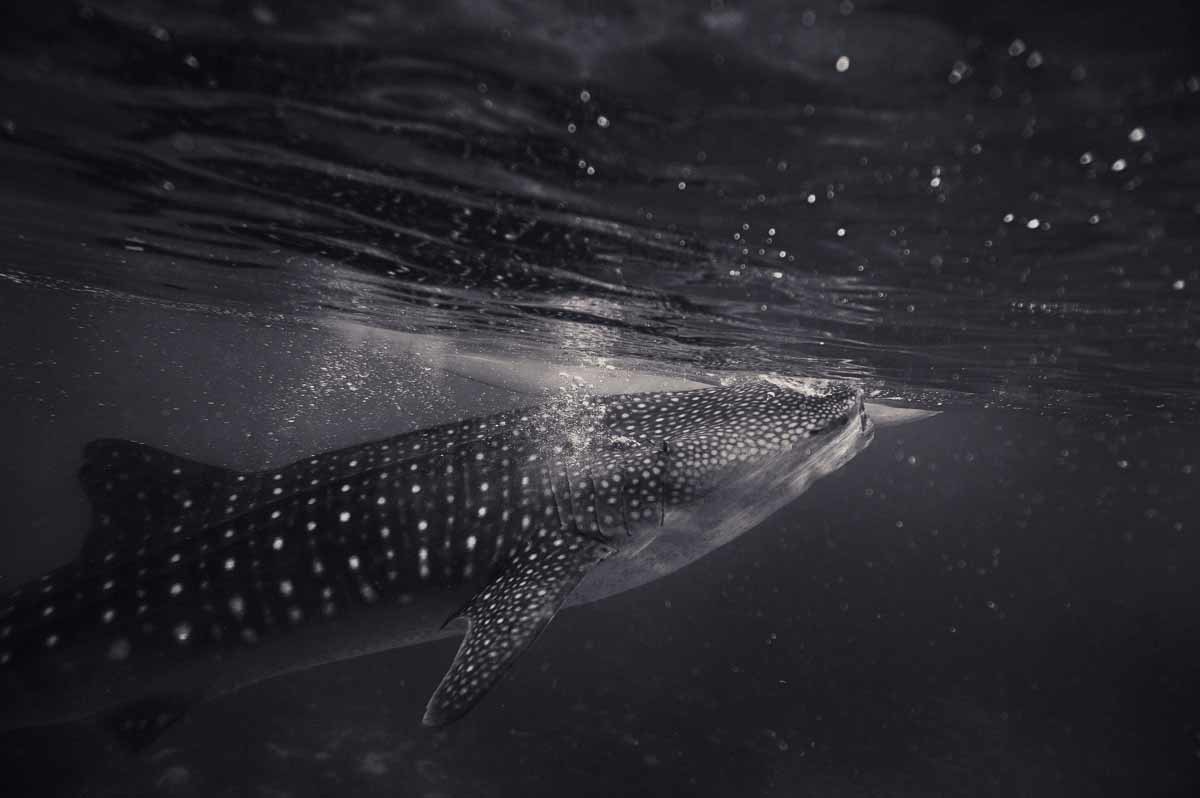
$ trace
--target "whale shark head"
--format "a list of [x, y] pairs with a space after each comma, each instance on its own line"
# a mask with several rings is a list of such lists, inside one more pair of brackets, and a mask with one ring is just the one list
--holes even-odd
[[690, 494], [701, 496], [709, 489], [727, 488], [748, 478], [760, 478], [767, 467], [785, 474], [827, 450], [829, 442], [844, 434], [867, 433], [870, 426], [860, 389], [847, 384], [769, 376], [719, 388], [694, 392], [694, 406], [678, 420], [679, 433], [667, 439], [675, 469], [683, 478], [679, 486], [685, 498]]
[[[678, 569], [738, 537], [802, 494], [815, 480], [840, 468], [872, 441], [874, 427], [866, 411], [861, 390], [851, 385], [771, 376], [703, 390], [617, 396], [606, 406], [606, 418], [614, 432], [642, 445], [642, 450], [655, 452], [654, 458], [642, 457], [641, 464], [649, 466], [639, 489], [634, 491], [644, 507], [652, 505], [655, 515], [629, 527], [628, 539], [614, 556], [590, 573], [568, 601], [573, 604], [596, 600], [629, 589]], [[655, 465], [662, 471], [660, 485], [653, 478]], [[655, 507], [657, 489], [662, 497]]]

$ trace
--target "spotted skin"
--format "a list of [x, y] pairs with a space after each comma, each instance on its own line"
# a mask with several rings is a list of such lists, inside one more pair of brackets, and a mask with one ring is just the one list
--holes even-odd
[[525, 540], [516, 552], [513, 564], [471, 599], [458, 615], [467, 620], [468, 628], [464, 641], [447, 673], [429, 701], [423, 721], [426, 725], [439, 726], [461, 717], [482, 697], [552, 618], [569, 591], [591, 566], [610, 555], [614, 549], [605, 544], [579, 537], [549, 536]]
[[818, 389], [785, 381], [757, 380], [731, 387], [602, 397], [473, 419], [310, 457], [276, 470], [245, 475], [186, 460], [139, 444], [109, 439], [88, 444], [79, 476], [94, 505], [93, 526], [79, 559], [0, 599], [0, 730], [112, 711], [137, 727], [137, 705], [187, 707], [184, 697], [204, 699], [286, 671], [432, 638], [450, 618], [466, 618], [468, 633], [450, 670], [429, 703], [426, 723], [447, 723], [472, 707], [546, 624], [573, 589], [616, 552], [627, 561], [664, 530], [697, 525], [688, 508], [719, 500], [722, 487], [796, 452], [809, 458], [817, 441], [843, 434], [864, 419], [860, 392], [839, 384]]

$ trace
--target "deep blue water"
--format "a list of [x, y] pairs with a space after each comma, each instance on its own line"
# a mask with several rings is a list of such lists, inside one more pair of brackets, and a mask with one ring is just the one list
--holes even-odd
[[869, 449], [758, 528], [667, 579], [563, 614], [471, 717], [443, 731], [420, 728], [421, 708], [455, 651], [447, 640], [285, 676], [204, 706], [145, 753], [130, 756], [78, 727], [7, 735], [0, 770], [16, 794], [343, 795], [1194, 795], [1200, 784], [1198, 461], [1200, 170], [1200, 79], [1195, 12], [1187, 4], [813, 3], [240, 3], [141, 2], [15, 3], [0, 10], [0, 471], [0, 588], [6, 590], [74, 557], [86, 528], [87, 504], [73, 479], [83, 444], [103, 436], [137, 439], [206, 461], [249, 469], [523, 402], [510, 386], [481, 383], [448, 366], [461, 353], [560, 370], [614, 368], [711, 382], [761, 371], [858, 381], [872, 397], [943, 414], [880, 432]]

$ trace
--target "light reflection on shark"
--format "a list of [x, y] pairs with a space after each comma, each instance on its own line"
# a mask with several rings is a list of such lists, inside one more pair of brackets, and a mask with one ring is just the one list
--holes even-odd
[[586, 398], [454, 423], [308, 458], [276, 470], [243, 474], [200, 464], [135, 443], [108, 439], [88, 445], [80, 477], [93, 503], [93, 526], [79, 559], [0, 599], [0, 730], [92, 716], [134, 746], [146, 744], [195, 703], [279, 674], [439, 637], [453, 619], [466, 619], [467, 631], [457, 655], [429, 702], [423, 722], [439, 726], [460, 717], [482, 698], [562, 606], [600, 599], [670, 573], [746, 531], [867, 446], [873, 433], [860, 390], [847, 386], [764, 377], [733, 386]]

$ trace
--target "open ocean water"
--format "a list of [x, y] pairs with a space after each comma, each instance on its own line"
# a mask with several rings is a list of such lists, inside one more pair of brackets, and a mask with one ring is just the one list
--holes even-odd
[[458, 639], [406, 646], [288, 674], [202, 703], [136, 751], [85, 722], [11, 730], [0, 736], [0, 795], [213, 796], [1192, 796], [1200, 794], [1200, 146], [1200, 17], [1190, 3], [817, 2], [312, 2], [18, 1], [0, 11], [0, 594], [75, 560], [89, 527], [88, 500], [75, 476], [89, 440], [123, 438], [245, 473], [279, 467], [317, 453], [597, 389], [608, 375], [637, 375], [638, 385], [729, 384], [764, 374], [854, 383], [874, 405], [940, 411], [910, 424], [879, 425], [869, 446], [763, 522], [660, 579], [561, 613], [470, 715], [435, 730], [420, 725], [426, 703], [455, 654]]

